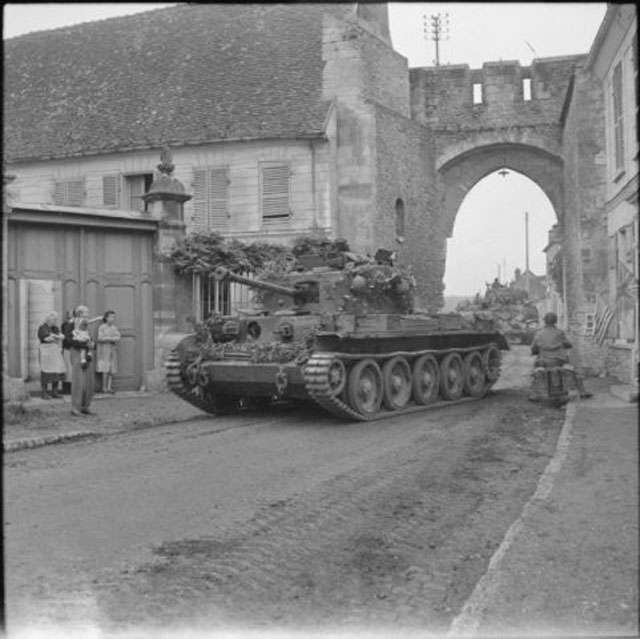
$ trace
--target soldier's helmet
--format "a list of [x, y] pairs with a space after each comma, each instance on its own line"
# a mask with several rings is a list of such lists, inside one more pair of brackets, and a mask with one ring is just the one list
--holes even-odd
[[552, 312], [547, 312], [544, 316], [543, 320], [545, 325], [552, 326], [557, 324], [558, 318], [556, 314]]

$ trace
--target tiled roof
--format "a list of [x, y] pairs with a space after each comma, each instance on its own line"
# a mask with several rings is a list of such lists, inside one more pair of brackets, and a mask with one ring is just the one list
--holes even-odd
[[241, 138], [273, 138], [312, 135], [321, 131], [330, 105], [322, 99], [322, 70], [321, 33], [323, 12], [344, 13], [350, 5], [282, 4], [184, 4], [138, 14], [25, 35], [5, 41], [4, 94], [5, 160], [10, 162], [154, 147], [167, 143], [175, 145]]

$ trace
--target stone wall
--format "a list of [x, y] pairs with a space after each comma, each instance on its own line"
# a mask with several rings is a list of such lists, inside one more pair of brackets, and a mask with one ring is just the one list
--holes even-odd
[[604, 129], [604, 103], [600, 86], [578, 67], [576, 71], [572, 94], [565, 110], [563, 133], [564, 181], [564, 220], [562, 241], [564, 257], [565, 291], [568, 318], [567, 327], [570, 336], [580, 347], [579, 364], [589, 371], [600, 374], [604, 368], [604, 352], [590, 339], [583, 338], [586, 314], [595, 312], [596, 295], [607, 297], [607, 238], [604, 199], [606, 174], [605, 169], [606, 163]]
[[[353, 250], [368, 253], [374, 252], [382, 244], [389, 244], [385, 223], [378, 225], [378, 191], [381, 187], [378, 178], [378, 161], [381, 151], [378, 147], [378, 109], [382, 108], [402, 119], [406, 124], [410, 126], [408, 73], [406, 59], [392, 49], [390, 41], [354, 17], [350, 20], [339, 20], [327, 15], [323, 24], [323, 97], [335, 103], [336, 125], [334, 145], [337, 204], [337, 222], [338, 234], [348, 240]], [[395, 161], [407, 171], [412, 171], [408, 161], [397, 153]]]
[[638, 375], [638, 351], [637, 346], [612, 344], [607, 348], [606, 359], [606, 373], [611, 376], [616, 378], [621, 382], [627, 384], [633, 384], [637, 385]]
[[[418, 284], [417, 306], [436, 310], [444, 304], [443, 293], [443, 281], [446, 251], [446, 237], [442, 230], [442, 221], [435, 199], [437, 195], [432, 137], [427, 129], [418, 123], [407, 119], [379, 106], [376, 110], [376, 216], [374, 222], [377, 245], [397, 251], [399, 263], [411, 266]], [[399, 240], [396, 235], [396, 203], [399, 198], [403, 203], [405, 221], [404, 235]]]
[[[411, 69], [410, 74], [412, 117], [423, 123], [439, 128], [454, 125], [476, 129], [493, 129], [505, 126], [516, 127], [530, 127], [558, 122], [573, 68], [585, 56], [567, 56], [535, 60], [530, 67], [523, 67], [516, 61], [486, 62], [481, 69], [470, 69], [468, 65], [451, 65]], [[473, 84], [481, 84], [483, 97], [481, 104], [473, 104]], [[531, 79], [531, 100], [524, 100], [523, 81], [527, 78]]]

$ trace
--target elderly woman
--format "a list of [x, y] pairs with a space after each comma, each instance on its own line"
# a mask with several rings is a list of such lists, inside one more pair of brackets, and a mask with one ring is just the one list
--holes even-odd
[[71, 367], [71, 395], [72, 405], [71, 414], [76, 416], [93, 414], [90, 408], [94, 390], [94, 367], [91, 361], [86, 362], [86, 352], [92, 350], [94, 345], [90, 339], [76, 339], [80, 335], [75, 331], [82, 324], [90, 324], [97, 321], [102, 320], [102, 316], [89, 318], [89, 308], [84, 305], [78, 305], [74, 311], [73, 316], [73, 322], [67, 326], [65, 338], [69, 347]]
[[[37, 335], [39, 342], [39, 362], [41, 374], [42, 399], [59, 398], [63, 397], [58, 392], [58, 384], [64, 381], [66, 369], [61, 349], [61, 344], [63, 336], [57, 324], [58, 316], [54, 311], [46, 316], [43, 324], [38, 328]], [[46, 387], [50, 384], [52, 389], [50, 396]]]

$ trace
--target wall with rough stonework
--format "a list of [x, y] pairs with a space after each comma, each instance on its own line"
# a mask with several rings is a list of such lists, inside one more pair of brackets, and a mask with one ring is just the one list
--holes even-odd
[[389, 40], [354, 16], [346, 20], [338, 20], [327, 14], [323, 23], [323, 97], [335, 103], [335, 165], [337, 209], [337, 234], [348, 240], [353, 250], [360, 252], [374, 252], [386, 238], [379, 235], [376, 223], [377, 181], [377, 132], [376, 107], [381, 106], [406, 118], [409, 114], [409, 92], [407, 62], [405, 58], [393, 50]]
[[616, 378], [621, 382], [627, 384], [637, 384], [638, 376], [638, 370], [637, 366], [638, 358], [638, 350], [637, 346], [631, 345], [615, 344], [608, 347], [606, 355], [606, 373], [611, 376]]
[[[399, 264], [411, 266], [418, 284], [416, 306], [436, 310], [444, 305], [443, 292], [443, 281], [446, 252], [446, 236], [442, 228], [442, 220], [435, 205], [436, 187], [432, 137], [425, 127], [379, 106], [376, 110], [376, 149], [377, 153], [375, 233], [380, 246], [396, 250]], [[396, 201], [402, 199], [405, 221], [404, 235], [398, 240], [396, 234]]]
[[604, 209], [604, 200], [606, 181], [606, 162], [604, 128], [604, 101], [599, 84], [577, 67], [572, 92], [565, 113], [562, 142], [564, 162], [564, 207], [563, 244], [568, 333], [578, 347], [580, 359], [578, 363], [589, 372], [598, 373], [604, 370], [604, 353], [585, 332], [586, 314], [595, 312], [596, 295], [606, 295], [608, 285], [606, 213]]

